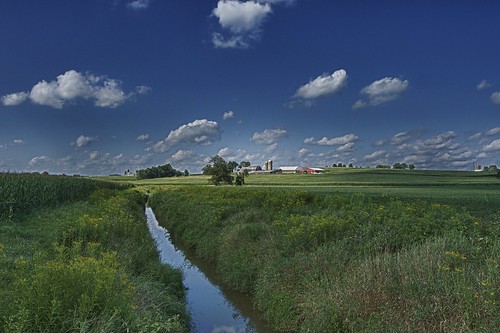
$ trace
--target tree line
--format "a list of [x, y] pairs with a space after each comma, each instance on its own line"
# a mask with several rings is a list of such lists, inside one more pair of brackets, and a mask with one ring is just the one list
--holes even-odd
[[189, 176], [189, 172], [187, 169], [183, 172], [177, 170], [167, 163], [167, 164], [159, 166], [155, 166], [148, 168], [136, 171], [136, 175], [137, 179], [150, 179], [157, 178], [170, 177]]

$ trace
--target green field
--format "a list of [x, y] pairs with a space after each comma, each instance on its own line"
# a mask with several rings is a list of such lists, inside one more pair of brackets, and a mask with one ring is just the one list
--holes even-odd
[[278, 332], [494, 332], [500, 321], [500, 179], [495, 174], [445, 171], [409, 171], [366, 169], [332, 168], [322, 175], [248, 175], [243, 186], [210, 186], [207, 175], [141, 180], [130, 177], [98, 177], [92, 178], [0, 173], [0, 332], [50, 331], [113, 332], [184, 332], [190, 329], [180, 272], [160, 264], [154, 243], [147, 231], [143, 210], [147, 194], [160, 222], [204, 260], [211, 263], [226, 286], [252, 295], [256, 307]]
[[0, 174], [0, 252], [0, 332], [188, 332], [190, 327], [184, 296], [181, 271], [160, 264], [156, 246], [148, 231], [144, 215], [145, 194], [128, 186], [78, 177], [53, 176], [26, 174]]
[[286, 332], [491, 332], [496, 330], [499, 322], [500, 250], [500, 194], [500, 179], [495, 176], [466, 172], [341, 169], [322, 175], [251, 175], [245, 178], [246, 186], [201, 186], [207, 179], [197, 176], [181, 179], [188, 184], [183, 186], [178, 179], [158, 179], [148, 183], [152, 192], [151, 203], [161, 223], [202, 258], [212, 263], [223, 281], [230, 287], [253, 295], [255, 304], [275, 329]]

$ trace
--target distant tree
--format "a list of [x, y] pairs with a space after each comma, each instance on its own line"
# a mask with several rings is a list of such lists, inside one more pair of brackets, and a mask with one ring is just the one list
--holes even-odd
[[184, 176], [189, 176], [189, 172], [186, 168], [184, 171]]
[[248, 161], [244, 161], [240, 162], [239, 166], [242, 168], [244, 167], [248, 167], [252, 164]]
[[414, 170], [415, 169], [415, 165], [413, 164], [411, 164], [408, 166], [409, 170]]
[[349, 165], [349, 168], [353, 168], [353, 164], [351, 162]]
[[231, 168], [231, 170], [233, 170], [238, 167], [239, 164], [238, 163], [234, 161], [231, 161], [227, 163], [229, 165], [227, 166]]
[[337, 167], [337, 164], [333, 164], [332, 167]]
[[221, 183], [231, 185], [233, 182], [232, 169], [230, 165], [220, 156], [216, 155], [210, 159], [209, 164], [205, 166], [202, 170], [204, 175], [210, 175], [211, 177], [209, 180], [210, 183], [217, 186], [221, 184]]
[[337, 166], [339, 167], [343, 167], [345, 166], [341, 163], [338, 163]]
[[394, 163], [392, 168], [395, 169], [402, 169], [402, 167], [401, 163], [397, 162], [398, 163]]
[[150, 179], [154, 178], [173, 177], [181, 176], [182, 174], [183, 173], [175, 169], [169, 164], [167, 164], [160, 166], [156, 166], [149, 168], [141, 170], [137, 170], [136, 175], [138, 179]]

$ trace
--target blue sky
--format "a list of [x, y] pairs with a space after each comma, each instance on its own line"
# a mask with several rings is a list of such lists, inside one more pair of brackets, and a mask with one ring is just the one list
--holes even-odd
[[39, 1], [17, 0], [4, 3], [0, 14], [0, 170], [96, 175], [104, 175], [169, 163], [176, 169], [197, 173], [216, 153], [227, 160], [246, 161], [260, 165], [272, 158], [276, 167], [288, 165], [323, 166], [339, 163], [366, 166], [404, 162], [420, 169], [446, 169], [471, 170], [474, 163], [500, 166], [500, 1], [383, 1], [267, 0], [133, 0]]

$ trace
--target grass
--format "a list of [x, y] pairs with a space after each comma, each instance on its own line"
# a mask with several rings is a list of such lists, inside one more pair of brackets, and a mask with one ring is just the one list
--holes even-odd
[[[185, 332], [189, 331], [189, 318], [187, 314], [181, 271], [160, 264], [156, 247], [148, 231], [144, 214], [145, 195], [139, 191], [115, 186], [100, 182], [85, 180], [100, 185], [83, 199], [63, 202], [48, 202], [18, 213], [8, 219], [0, 219], [0, 332], [64, 332], [73, 331], [96, 332]], [[29, 186], [44, 184], [51, 187], [50, 181], [61, 182], [58, 178], [34, 179], [31, 174], [29, 182], [23, 177], [24, 191], [31, 194]], [[67, 194], [71, 192], [71, 186], [62, 186], [57, 189]], [[74, 182], [73, 177], [63, 181]]]
[[[301, 184], [302, 179], [318, 180], [317, 175], [265, 175], [257, 179], [280, 181], [287, 185], [234, 187], [156, 186], [151, 201], [158, 218], [173, 234], [195, 250], [197, 255], [212, 262], [223, 281], [234, 289], [252, 294], [256, 305], [276, 330], [286, 332], [490, 332], [495, 330], [499, 321], [500, 243], [496, 235], [500, 234], [499, 197], [496, 177], [486, 178], [495, 184], [489, 186], [478, 176], [454, 186], [453, 179], [470, 174], [448, 173], [451, 178], [445, 182], [436, 178], [432, 187], [405, 185], [402, 179], [391, 182], [399, 185], [388, 187], [402, 194], [401, 198], [385, 193], [387, 187], [353, 186], [339, 188]], [[477, 196], [471, 201], [466, 200], [474, 195], [463, 186], [470, 183]], [[472, 214], [465, 209], [480, 205], [479, 215]], [[338, 176], [345, 181], [353, 182], [353, 174]], [[413, 175], [409, 173], [397, 173], [408, 181]], [[422, 175], [428, 183], [436, 176]], [[371, 182], [376, 183], [376, 176], [372, 174]], [[356, 170], [362, 178], [369, 176]], [[437, 186], [441, 182], [450, 183], [445, 186]], [[320, 176], [334, 178], [336, 174]], [[392, 174], [383, 172], [381, 178]]]

